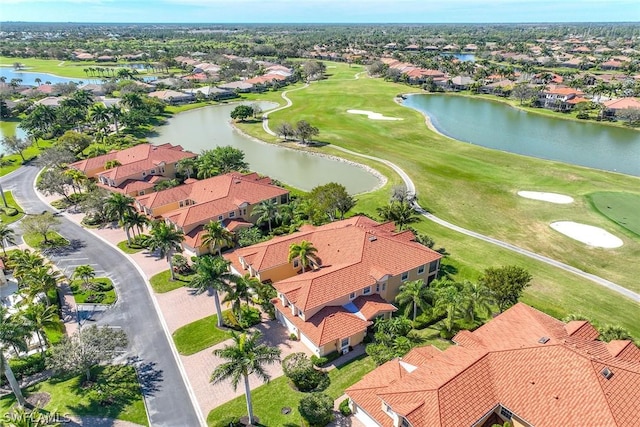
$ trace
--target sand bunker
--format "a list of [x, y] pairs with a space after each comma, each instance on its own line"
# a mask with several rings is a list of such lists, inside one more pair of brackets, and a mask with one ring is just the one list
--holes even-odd
[[577, 223], [570, 221], [560, 221], [549, 224], [553, 229], [567, 236], [593, 247], [610, 248], [616, 248], [623, 245], [623, 241], [605, 230], [598, 227]]
[[401, 118], [387, 117], [381, 114], [366, 110], [347, 110], [347, 113], [354, 114], [358, 114], [367, 115], [369, 119], [376, 120], [393, 120], [391, 121], [400, 120], [404, 120]]
[[568, 204], [573, 202], [574, 200], [572, 197], [560, 194], [554, 193], [541, 192], [527, 191], [519, 191], [517, 194], [522, 197], [526, 198], [554, 203], [559, 204]]

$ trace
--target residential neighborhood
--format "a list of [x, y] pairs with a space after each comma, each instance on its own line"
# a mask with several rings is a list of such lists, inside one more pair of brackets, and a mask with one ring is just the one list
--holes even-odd
[[[0, 363], [0, 421], [1, 425], [174, 426], [530, 427], [563, 425], [640, 426], [640, 295], [638, 254], [640, 250], [640, 41], [637, 22], [597, 22], [624, 6], [616, 0], [595, 19], [573, 0], [570, 16], [557, 7], [558, 20], [537, 22], [555, 7], [546, 0], [526, 8], [505, 4], [490, 13], [468, 0], [459, 0], [465, 11], [413, 1], [391, 7], [374, 0], [353, 23], [351, 2], [315, 4], [314, 19], [297, 21], [298, 11], [263, 5], [176, 4], [163, 0], [154, 7], [114, 0], [108, 4], [61, 2], [61, 8], [29, 0], [16, 3], [0, 29]], [[122, 16], [107, 24], [77, 18], [89, 11], [106, 19], [113, 10], [156, 23], [128, 23]], [[195, 23], [220, 19], [232, 10], [246, 15], [235, 23]], [[39, 22], [25, 6], [50, 11], [53, 22]], [[242, 22], [257, 12], [279, 24]], [[383, 10], [373, 24], [362, 19]], [[386, 24], [403, 13], [399, 24]], [[62, 13], [74, 5], [74, 16]]]

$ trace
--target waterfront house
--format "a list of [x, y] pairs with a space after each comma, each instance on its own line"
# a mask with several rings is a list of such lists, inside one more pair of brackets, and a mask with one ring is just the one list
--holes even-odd
[[541, 107], [557, 111], [570, 111], [577, 103], [589, 101], [583, 97], [584, 94], [581, 90], [563, 86], [548, 85], [548, 87], [540, 92], [538, 102]]
[[[373, 320], [378, 317], [389, 317], [396, 309], [393, 303], [401, 285], [407, 281], [422, 279], [426, 286], [437, 276], [442, 255], [416, 242], [412, 231], [396, 232], [393, 223], [379, 223], [362, 215], [320, 226], [304, 225], [298, 232], [234, 251], [224, 256], [231, 261], [234, 274], [243, 275], [247, 273], [265, 283], [272, 283], [278, 294], [273, 301], [279, 321], [319, 357], [337, 351], [343, 353], [360, 344]], [[289, 259], [290, 246], [303, 241], [310, 242], [318, 251], [306, 269], [299, 258]]]
[[402, 426], [462, 426], [487, 427], [508, 422], [515, 427], [548, 426], [571, 426], [630, 427], [640, 425], [640, 349], [630, 340], [603, 342], [597, 340], [599, 333], [588, 321], [562, 322], [522, 303], [518, 303], [475, 331], [461, 331], [452, 339], [456, 345], [442, 351], [432, 346], [414, 348], [406, 356], [389, 361], [368, 374], [363, 379], [346, 390], [352, 411], [365, 426], [397, 427]]

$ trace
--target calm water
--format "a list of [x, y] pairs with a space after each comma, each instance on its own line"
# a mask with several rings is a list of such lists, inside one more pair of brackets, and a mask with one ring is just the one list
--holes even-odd
[[17, 71], [10, 67], [0, 67], [0, 76], [6, 77], [6, 83], [9, 83], [14, 78], [22, 80], [21, 84], [26, 85], [38, 85], [35, 81], [36, 78], [41, 79], [41, 84], [47, 82], [51, 82], [51, 84], [62, 83], [83, 81], [88, 84], [89, 79], [73, 78], [67, 78], [58, 76], [51, 74], [28, 72], [28, 70], [23, 70]]
[[447, 53], [443, 53], [444, 56], [452, 56], [463, 62], [474, 62], [475, 60], [475, 56], [474, 54], [462, 53], [457, 53], [453, 54]]
[[[179, 144], [196, 153], [219, 146], [230, 145], [243, 151], [251, 169], [303, 190], [311, 190], [313, 187], [331, 182], [337, 182], [345, 186], [352, 195], [373, 189], [378, 183], [376, 177], [362, 168], [347, 163], [273, 145], [260, 143], [235, 132], [230, 125], [230, 113], [236, 106], [232, 104], [206, 107], [181, 113], [170, 119], [167, 125], [157, 128], [159, 135], [148, 139], [154, 143], [167, 143]], [[262, 109], [273, 108], [275, 104], [261, 104]]]
[[434, 126], [441, 132], [458, 140], [482, 146], [544, 159], [554, 160], [582, 166], [640, 176], [640, 132], [628, 129], [618, 128], [592, 123], [558, 119], [525, 112], [497, 102], [458, 96], [426, 95], [416, 95], [407, 97], [403, 104], [429, 115]]

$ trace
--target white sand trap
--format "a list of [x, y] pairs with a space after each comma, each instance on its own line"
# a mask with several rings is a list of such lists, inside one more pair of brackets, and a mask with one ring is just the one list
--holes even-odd
[[593, 247], [612, 248], [616, 248], [623, 245], [623, 241], [619, 238], [615, 236], [603, 229], [598, 227], [577, 223], [570, 221], [560, 221], [549, 224], [553, 229], [567, 236]]
[[525, 198], [543, 201], [559, 204], [568, 204], [573, 202], [574, 200], [572, 197], [565, 195], [554, 193], [543, 192], [525, 191], [518, 191], [518, 195]]
[[387, 117], [381, 114], [366, 110], [347, 110], [347, 113], [354, 114], [356, 114], [367, 115], [369, 119], [376, 120], [391, 120], [393, 121], [398, 120], [404, 120], [401, 118]]

